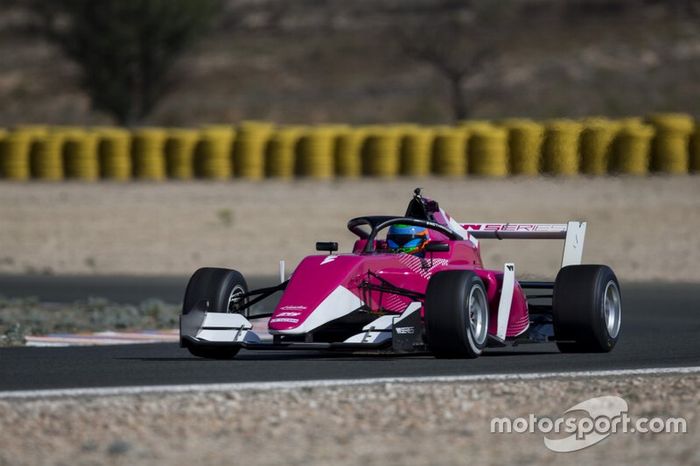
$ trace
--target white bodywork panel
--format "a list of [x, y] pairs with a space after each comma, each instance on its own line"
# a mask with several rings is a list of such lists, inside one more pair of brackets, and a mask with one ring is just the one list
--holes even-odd
[[378, 343], [392, 338], [392, 328], [402, 320], [415, 312], [420, 310], [423, 305], [419, 302], [411, 302], [401, 315], [385, 315], [378, 318], [363, 327], [363, 332], [357, 334], [350, 337], [343, 342], [347, 343]]
[[466, 239], [470, 236], [466, 229], [463, 228], [462, 225], [452, 218], [440, 207], [440, 212], [445, 220], [446, 220], [450, 229], [454, 232], [462, 237], [462, 239]]
[[[295, 328], [287, 330], [271, 330], [270, 333], [275, 334], [288, 334], [292, 335], [305, 334], [318, 327], [326, 323], [344, 316], [351, 313], [363, 306], [362, 300], [349, 290], [343, 286], [339, 286], [332, 292], [331, 292], [307, 318], [302, 324]], [[337, 256], [328, 256], [331, 257], [339, 257]]]
[[580, 265], [582, 261], [583, 250], [587, 223], [585, 222], [569, 221], [567, 227], [562, 260], [562, 267], [570, 265]]
[[201, 340], [216, 342], [235, 342], [239, 343], [243, 342], [250, 343], [259, 343], [261, 340], [258, 335], [253, 332], [248, 330], [230, 329], [218, 329], [220, 330], [202, 329], [197, 334], [197, 338]]
[[210, 328], [221, 329], [232, 328], [251, 329], [252, 325], [245, 317], [240, 314], [234, 313], [224, 313], [206, 312], [201, 327], [204, 328]]
[[498, 311], [497, 326], [497, 331], [496, 336], [501, 340], [505, 340], [510, 313], [514, 290], [515, 279], [513, 263], [506, 263], [504, 266], [503, 281], [502, 285]]
[[448, 221], [448, 226], [452, 231], [461, 236], [463, 240], [467, 240], [471, 242], [476, 247], [478, 247], [478, 240], [466, 229], [458, 222], [454, 219], [449, 216], [441, 207], [440, 212], [445, 219]]
[[376, 319], [370, 323], [364, 326], [362, 330], [364, 331], [379, 330], [391, 330], [394, 320], [396, 316], [394, 315], [385, 315]]
[[390, 330], [385, 330], [383, 331], [368, 331], [357, 334], [349, 338], [344, 341], [346, 343], [379, 343], [388, 340], [392, 339], [392, 334]]
[[567, 228], [567, 224], [534, 224], [512, 223], [465, 223], [460, 225], [476, 238], [493, 239], [565, 239]]
[[419, 302], [411, 302], [404, 311], [398, 316], [394, 322], [394, 324], [400, 323], [399, 322], [415, 312], [420, 310], [422, 308], [422, 304]]
[[561, 267], [581, 264], [587, 223], [578, 221], [570, 221], [565, 224], [534, 224], [512, 223], [464, 223], [460, 225], [474, 237], [484, 239], [561, 239], [565, 240]]
[[182, 316], [182, 319], [191, 319], [195, 321], [199, 319], [203, 313], [203, 319], [194, 334], [187, 336], [192, 336], [204, 341], [219, 342], [256, 343], [261, 341], [258, 335], [252, 331], [252, 324], [243, 315], [235, 313], [212, 313], [197, 311], [193, 311]]

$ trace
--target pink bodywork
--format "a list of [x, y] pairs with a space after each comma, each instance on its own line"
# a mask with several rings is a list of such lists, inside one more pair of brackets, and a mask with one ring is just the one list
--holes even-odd
[[[485, 284], [490, 313], [488, 333], [496, 335], [503, 272], [483, 268], [479, 245], [476, 240], [449, 240], [439, 232], [430, 231], [430, 240], [450, 243], [449, 252], [428, 253], [425, 258], [401, 253], [382, 252], [382, 241], [376, 241], [377, 249], [374, 253], [363, 253], [367, 240], [357, 240], [351, 253], [334, 255], [315, 255], [304, 258], [294, 272], [268, 324], [271, 334], [299, 334], [307, 332], [303, 324], [319, 307], [324, 300], [341, 285], [362, 301], [364, 305], [379, 316], [386, 313], [402, 313], [413, 299], [402, 296], [363, 289], [358, 286], [365, 280], [378, 284], [377, 279], [368, 275], [369, 271], [398, 287], [424, 294], [431, 276], [435, 273], [446, 270], [473, 270]], [[524, 292], [516, 280], [509, 316], [506, 337], [520, 336], [529, 326], [528, 308]], [[443, 224], [447, 224], [449, 217], [435, 218]]]

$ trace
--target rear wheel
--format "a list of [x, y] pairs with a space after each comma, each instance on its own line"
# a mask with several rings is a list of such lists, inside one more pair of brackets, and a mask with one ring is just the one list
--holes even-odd
[[[242, 296], [248, 291], [247, 283], [242, 275], [238, 271], [220, 268], [200, 268], [192, 276], [188, 284], [183, 301], [183, 315], [189, 312], [199, 303], [206, 300], [209, 304], [208, 312], [239, 312], [240, 308], [246, 301]], [[190, 343], [184, 342], [191, 354], [199, 357], [217, 359], [229, 359], [234, 357], [240, 348], [220, 347], [204, 347], [194, 346]]]
[[618, 281], [614, 273], [609, 267], [602, 265], [576, 265], [562, 268], [556, 277], [553, 294], [553, 316], [554, 332], [558, 348], [563, 352], [610, 352], [618, 342], [621, 325], [621, 295]]
[[486, 344], [488, 325], [488, 306], [485, 287], [481, 279], [472, 271], [444, 271], [436, 274], [430, 279], [426, 293], [425, 310], [426, 340], [429, 350], [438, 358], [475, 358], [479, 356]]

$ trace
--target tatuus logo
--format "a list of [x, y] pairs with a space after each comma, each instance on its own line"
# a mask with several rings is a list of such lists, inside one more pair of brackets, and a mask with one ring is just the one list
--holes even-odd
[[320, 264], [321, 266], [332, 262], [336, 260], [339, 256], [335, 255], [329, 255], [324, 258], [324, 259]]

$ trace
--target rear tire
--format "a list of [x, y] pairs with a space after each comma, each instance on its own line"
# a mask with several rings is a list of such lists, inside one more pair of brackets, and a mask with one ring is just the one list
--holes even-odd
[[565, 353], [598, 352], [608, 352], [613, 349], [619, 338], [621, 323], [621, 295], [618, 281], [614, 273], [609, 267], [602, 265], [576, 265], [562, 268], [556, 278], [553, 293], [553, 318], [554, 332], [558, 348]]
[[[183, 302], [183, 314], [187, 314], [196, 305], [202, 301], [209, 301], [208, 312], [239, 312], [237, 306], [245, 302], [245, 299], [235, 297], [248, 292], [247, 284], [243, 276], [238, 271], [220, 268], [200, 268], [192, 276], [187, 286]], [[192, 355], [203, 358], [218, 359], [231, 359], [237, 354], [239, 348], [196, 347], [189, 344], [184, 344]]]
[[425, 301], [425, 313], [426, 337], [429, 350], [438, 358], [477, 358], [481, 353], [487, 342], [488, 319], [488, 305], [485, 286], [480, 278], [472, 271], [442, 271], [432, 276], [428, 284]]

